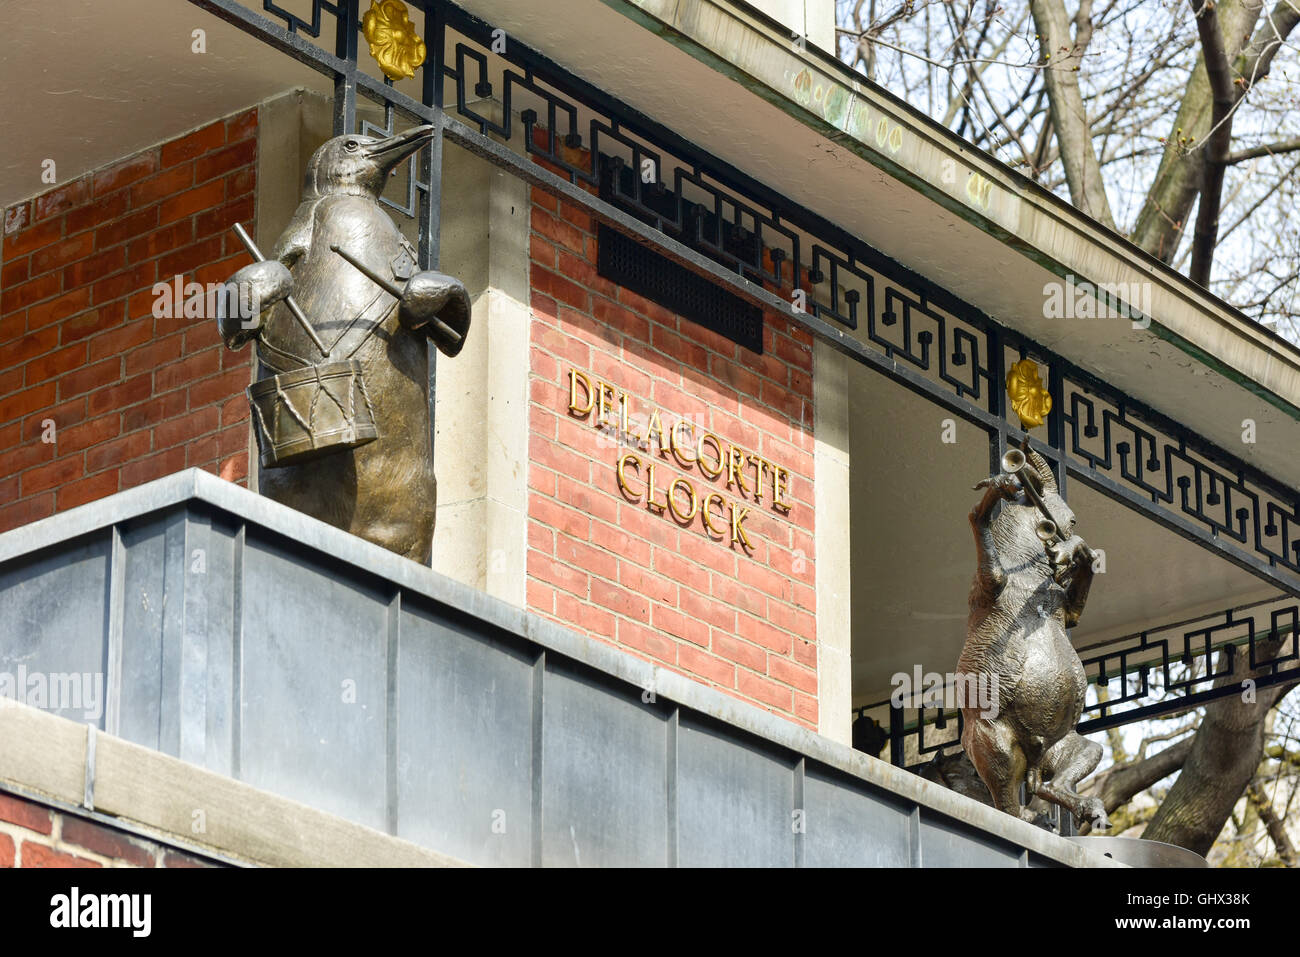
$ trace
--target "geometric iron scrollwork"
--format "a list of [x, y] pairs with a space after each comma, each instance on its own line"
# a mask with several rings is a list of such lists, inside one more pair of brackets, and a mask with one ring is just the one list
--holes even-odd
[[303, 33], [314, 38], [319, 38], [322, 25], [322, 12], [327, 11], [336, 18], [342, 15], [338, 5], [327, 0], [312, 0], [311, 21], [305, 21], [291, 11], [283, 10], [272, 0], [263, 0], [263, 11], [276, 15], [284, 21], [285, 27], [291, 34]]
[[1233, 541], [1265, 559], [1271, 565], [1300, 573], [1300, 521], [1295, 493], [1277, 486], [1238, 463], [1235, 468], [1215, 464], [1206, 453], [1195, 449], [1196, 439], [1174, 426], [1159, 426], [1134, 414], [1125, 399], [1103, 398], [1096, 386], [1086, 391], [1067, 381], [1068, 400], [1062, 406], [1067, 438], [1065, 452], [1067, 457], [1168, 509], [1219, 538]]

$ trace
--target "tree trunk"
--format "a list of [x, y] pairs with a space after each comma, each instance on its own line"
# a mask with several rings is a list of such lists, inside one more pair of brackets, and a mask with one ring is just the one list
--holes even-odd
[[[1266, 714], [1291, 685], [1257, 689], [1254, 702], [1244, 701], [1239, 693], [1209, 703], [1180, 774], [1144, 832], [1143, 838], [1179, 845], [1202, 855], [1208, 853], [1263, 758]], [[1240, 686], [1245, 677], [1261, 677], [1269, 671], [1266, 666], [1249, 673], [1241, 668], [1215, 682], [1215, 687]], [[1285, 639], [1275, 639], [1258, 643], [1259, 659], [1267, 661], [1275, 658]], [[1238, 661], [1245, 651], [1237, 652]]]
[[1075, 206], [1110, 229], [1115, 229], [1097, 157], [1092, 143], [1090, 128], [1078, 82], [1077, 66], [1083, 50], [1071, 37], [1071, 25], [1062, 0], [1029, 0], [1043, 55], [1045, 84], [1053, 123], [1071, 199]]
[[[1204, 173], [1204, 151], [1189, 146], [1200, 146], [1210, 130], [1213, 100], [1203, 53], [1198, 59], [1165, 144], [1164, 154], [1130, 237], [1135, 244], [1167, 263], [1172, 261], [1182, 237], [1184, 228], [1201, 186]], [[1216, 9], [1228, 61], [1237, 59], [1264, 6], [1260, 0], [1221, 0]]]
[[1236, 100], [1224, 40], [1214, 8], [1200, 0], [1191, 0], [1193, 7], [1201, 4], [1196, 18], [1212, 101], [1211, 126], [1206, 143], [1201, 151], [1202, 183], [1189, 272], [1189, 277], [1200, 285], [1208, 287], [1218, 234], [1223, 183], [1232, 135], [1232, 110]]

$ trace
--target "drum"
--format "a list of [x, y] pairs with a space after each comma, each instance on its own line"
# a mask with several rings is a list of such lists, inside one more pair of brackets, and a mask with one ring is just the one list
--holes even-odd
[[358, 447], [378, 438], [373, 409], [364, 384], [360, 362], [353, 358], [285, 372], [256, 382], [247, 389], [263, 468], [273, 468], [302, 463], [330, 453]]

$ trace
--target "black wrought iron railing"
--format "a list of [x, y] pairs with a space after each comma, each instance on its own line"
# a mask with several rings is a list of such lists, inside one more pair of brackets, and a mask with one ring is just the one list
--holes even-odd
[[[1078, 729], [1085, 734], [1138, 721], [1180, 713], [1225, 696], [1242, 694], [1248, 678], [1255, 688], [1300, 681], [1300, 603], [1286, 596], [1164, 624], [1080, 647], [1078, 651], [1091, 687]], [[887, 738], [891, 763], [912, 768], [931, 760], [938, 752], [959, 750], [963, 718], [954, 694], [929, 694], [911, 688], [901, 702], [884, 701], [858, 709], [857, 714], [873, 718], [886, 734], [875, 741], [882, 749]], [[1235, 680], [1215, 686], [1229, 676]]]

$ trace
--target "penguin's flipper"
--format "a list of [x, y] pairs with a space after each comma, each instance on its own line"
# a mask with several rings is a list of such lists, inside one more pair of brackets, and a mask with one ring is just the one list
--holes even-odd
[[268, 260], [252, 263], [238, 270], [227, 283], [227, 293], [217, 299], [217, 317], [219, 333], [228, 348], [237, 349], [259, 336], [266, 311], [289, 295], [292, 288], [292, 278], [287, 268], [277, 260]]
[[270, 255], [288, 268], [292, 268], [310, 249], [313, 232], [316, 207], [319, 203], [319, 199], [310, 199], [300, 203], [290, 221], [278, 239]]
[[454, 340], [441, 334], [436, 330], [430, 332], [430, 337], [441, 351], [449, 357], [453, 357], [461, 351], [468, 336], [472, 315], [472, 305], [467, 291], [460, 280], [447, 277], [452, 284], [447, 302], [439, 312], [438, 317], [445, 326], [450, 328], [460, 337]]
[[467, 291], [460, 280], [435, 271], [424, 271], [418, 273], [409, 280], [401, 298], [400, 319], [407, 328], [425, 333], [443, 353], [450, 357], [455, 356], [463, 347], [471, 322], [471, 304]]

